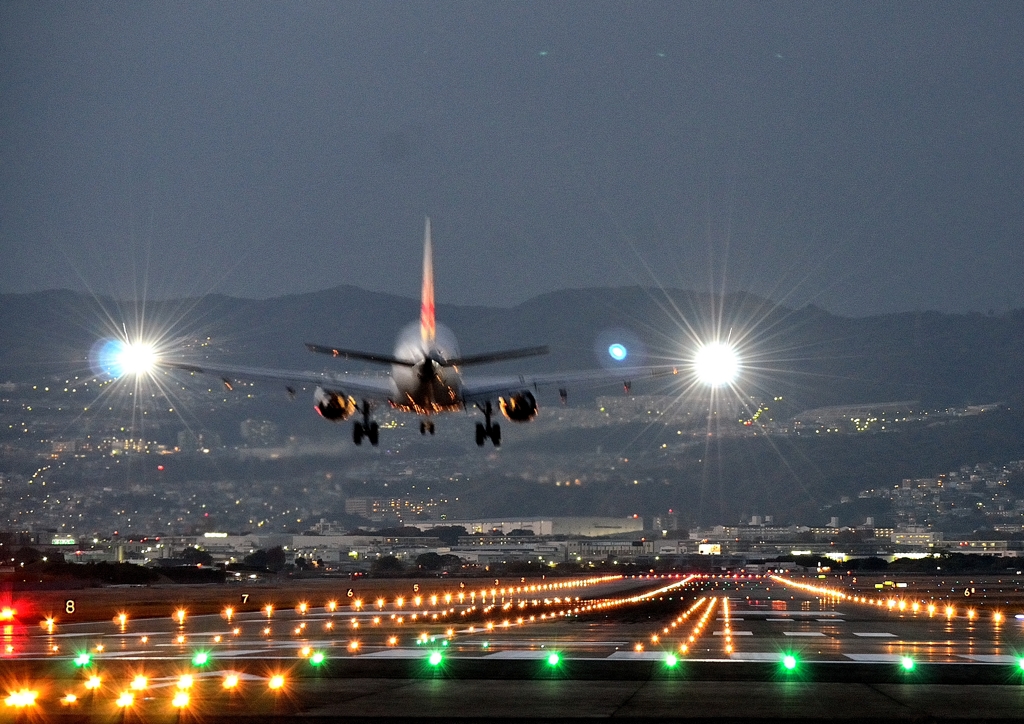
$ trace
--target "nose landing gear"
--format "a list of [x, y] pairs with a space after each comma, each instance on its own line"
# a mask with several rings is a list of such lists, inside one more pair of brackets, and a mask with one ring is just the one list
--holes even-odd
[[421, 435], [425, 435], [429, 432], [430, 436], [435, 434], [435, 424], [431, 421], [420, 421], [420, 431]]
[[501, 432], [499, 424], [491, 424], [492, 406], [488, 400], [482, 407], [478, 402], [476, 406], [485, 414], [485, 423], [476, 423], [475, 438], [477, 446], [483, 446], [486, 440], [490, 439], [494, 447], [500, 447], [501, 441]]

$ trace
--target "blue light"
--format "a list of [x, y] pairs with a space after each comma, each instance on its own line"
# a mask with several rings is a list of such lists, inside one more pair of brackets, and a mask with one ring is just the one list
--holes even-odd
[[619, 343], [612, 343], [608, 349], [608, 354], [615, 360], [620, 362], [626, 359], [628, 352], [625, 346]]
[[126, 371], [123, 361], [124, 354], [126, 347], [124, 341], [113, 339], [108, 339], [101, 342], [97, 354], [97, 360], [99, 368], [109, 376], [115, 378], [121, 377]]

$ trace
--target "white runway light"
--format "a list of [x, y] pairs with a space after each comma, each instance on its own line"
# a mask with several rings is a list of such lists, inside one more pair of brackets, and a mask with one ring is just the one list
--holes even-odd
[[705, 384], [713, 387], [717, 387], [730, 384], [735, 381], [739, 370], [739, 359], [734, 348], [727, 344], [719, 342], [714, 342], [705, 345], [698, 349], [694, 359], [694, 370], [699, 380]]

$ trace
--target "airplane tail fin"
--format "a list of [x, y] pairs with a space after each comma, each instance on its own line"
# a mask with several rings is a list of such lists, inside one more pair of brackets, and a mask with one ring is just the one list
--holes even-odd
[[423, 270], [423, 274], [421, 298], [421, 312], [420, 325], [422, 342], [429, 345], [434, 343], [436, 334], [433, 269], [432, 264], [432, 245], [430, 220], [427, 216], [425, 226]]

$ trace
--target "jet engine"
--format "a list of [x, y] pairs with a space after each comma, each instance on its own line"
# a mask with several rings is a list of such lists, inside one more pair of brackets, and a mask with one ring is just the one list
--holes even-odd
[[508, 399], [499, 396], [499, 406], [503, 415], [509, 420], [515, 422], [527, 422], [533, 419], [538, 413], [538, 406], [534, 396], [528, 389], [523, 391], [510, 395]]
[[352, 415], [357, 411], [357, 402], [352, 396], [346, 396], [343, 392], [323, 389], [318, 387], [315, 391], [314, 396], [315, 409], [323, 418], [335, 422], [343, 421]]

